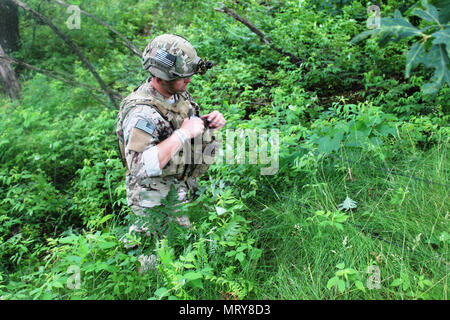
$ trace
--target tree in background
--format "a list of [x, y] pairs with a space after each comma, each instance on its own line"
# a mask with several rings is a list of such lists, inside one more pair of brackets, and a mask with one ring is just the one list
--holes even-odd
[[20, 98], [20, 91], [21, 93], [20, 85], [18, 81], [17, 77], [8, 60], [6, 59], [2, 59], [1, 57], [7, 58], [6, 54], [0, 44], [0, 87], [5, 95], [10, 97], [12, 99], [16, 99]]
[[[0, 56], [6, 56], [6, 54], [19, 49], [19, 25], [18, 8], [14, 3], [8, 0], [0, 0]], [[5, 95], [9, 96], [10, 98], [15, 99], [20, 97], [20, 86], [16, 75], [9, 62], [4, 59], [0, 59], [0, 86]]]
[[19, 23], [18, 8], [12, 1], [8, 0], [0, 0], [0, 44], [5, 52], [8, 53], [15, 51], [19, 49]]

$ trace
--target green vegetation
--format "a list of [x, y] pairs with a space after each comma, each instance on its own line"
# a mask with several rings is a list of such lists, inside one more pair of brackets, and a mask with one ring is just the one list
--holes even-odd
[[[271, 39], [271, 44], [301, 59], [300, 65], [261, 42], [257, 35], [231, 17], [213, 9], [221, 6], [215, 1], [80, 0], [72, 2], [91, 14], [101, 17], [143, 50], [150, 39], [162, 33], [177, 33], [191, 40], [200, 55], [216, 63], [205, 76], [194, 76], [189, 89], [205, 113], [216, 108], [226, 116], [228, 128], [280, 129], [280, 170], [273, 176], [260, 175], [260, 166], [245, 164], [214, 164], [202, 179], [198, 200], [180, 208], [194, 224], [188, 231], [172, 225], [168, 236], [155, 244], [143, 236], [135, 238], [137, 249], [125, 249], [119, 239], [125, 235], [131, 222], [126, 202], [124, 169], [118, 155], [115, 133], [117, 110], [106, 107], [83, 88], [77, 88], [17, 66], [23, 92], [21, 101], [0, 100], [0, 299], [448, 299], [449, 229], [449, 72], [448, 9], [438, 1], [387, 0], [381, 7], [381, 28], [365, 33], [369, 1], [261, 1], [224, 1], [225, 5], [249, 21]], [[107, 84], [125, 96], [146, 77], [139, 60], [110, 31], [83, 15], [80, 29], [69, 30], [65, 24], [69, 14], [52, 1], [27, 0], [28, 5], [49, 17], [81, 48]], [[37, 67], [72, 75], [81, 83], [97, 87], [96, 81], [66, 45], [48, 28], [21, 11], [21, 50], [10, 55]], [[139, 255], [157, 255], [156, 268], [139, 274]], [[395, 34], [384, 28], [383, 21], [421, 31]], [[168, 198], [167, 209], [177, 205], [175, 199]], [[438, 17], [438, 23], [427, 18]], [[101, 100], [110, 103], [105, 94]]]

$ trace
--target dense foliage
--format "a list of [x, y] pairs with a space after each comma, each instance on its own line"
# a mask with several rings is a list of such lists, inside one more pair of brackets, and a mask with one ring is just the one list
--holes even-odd
[[[447, 299], [449, 246], [448, 220], [449, 64], [448, 8], [439, 1], [386, 0], [380, 5], [381, 29], [367, 31], [369, 1], [267, 0], [227, 1], [223, 3], [259, 28], [275, 46], [298, 57], [302, 62], [297, 64], [264, 43], [244, 25], [214, 9], [220, 6], [216, 1], [73, 0], [73, 4], [111, 24], [142, 50], [151, 38], [162, 33], [177, 33], [191, 40], [200, 56], [213, 60], [216, 66], [204, 76], [194, 76], [189, 89], [205, 113], [216, 108], [226, 116], [228, 129], [280, 129], [280, 168], [274, 176], [260, 175], [260, 167], [250, 164], [214, 164], [203, 178], [198, 199], [180, 209], [189, 216], [195, 227], [186, 230], [172, 225], [168, 236], [155, 244], [144, 236], [135, 238], [137, 249], [126, 249], [119, 240], [128, 232], [131, 211], [126, 207], [124, 169], [118, 155], [115, 129], [117, 110], [106, 107], [83, 88], [73, 87], [21, 67], [16, 68], [23, 90], [21, 101], [0, 100], [0, 299]], [[107, 84], [125, 96], [146, 78], [138, 57], [132, 54], [112, 32], [85, 16], [81, 16], [81, 29], [67, 29], [67, 10], [50, 1], [27, 0], [30, 6], [50, 18], [81, 48]], [[72, 51], [48, 28], [21, 10], [20, 17], [21, 49], [11, 55], [43, 69], [71, 74], [78, 81], [95, 87], [97, 83]], [[156, 268], [140, 274], [140, 254], [157, 256]], [[166, 205], [169, 209], [177, 205], [172, 196]]]

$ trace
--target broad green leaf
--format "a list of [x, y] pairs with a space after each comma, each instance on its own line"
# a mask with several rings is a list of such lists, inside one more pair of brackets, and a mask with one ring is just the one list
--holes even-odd
[[351, 275], [349, 274], [356, 274], [357, 272], [355, 269], [350, 268], [346, 269], [347, 273], [347, 274]]
[[64, 287], [63, 284], [58, 281], [55, 281], [51, 283], [51, 286], [55, 288], [62, 288]]
[[399, 39], [406, 38], [412, 36], [423, 36], [422, 32], [411, 24], [408, 20], [401, 15], [400, 11], [396, 10], [393, 18], [380, 18], [380, 28], [375, 29], [371, 30], [365, 31], [354, 37], [351, 41], [353, 44], [375, 34], [380, 34], [380, 37], [378, 41], [380, 45], [386, 44], [390, 39], [395, 42], [401, 40]]
[[334, 225], [338, 230], [343, 231], [344, 229], [342, 224], [338, 223], [334, 223]]
[[60, 242], [58, 243], [67, 244], [73, 244], [77, 243], [78, 239], [78, 237], [74, 235], [70, 235], [70, 236], [65, 237], [58, 240]]
[[[446, 82], [450, 84], [450, 77], [449, 66], [450, 62], [448, 54], [448, 48], [442, 43], [434, 44], [427, 53], [424, 49], [424, 43], [418, 42], [413, 45], [408, 53], [405, 73], [405, 77], [409, 77], [410, 70], [420, 63], [424, 64], [427, 68], [434, 68], [435, 70], [430, 82], [423, 85], [422, 88], [426, 94], [432, 94], [437, 92], [442, 86]], [[441, 33], [437, 32], [437, 38], [435, 38], [435, 42], [446, 42], [445, 37], [447, 36], [445, 32]]]
[[236, 253], [236, 251], [234, 250], [232, 250], [225, 253], [226, 258], [227, 257], [230, 257], [235, 255]]
[[339, 269], [343, 269], [345, 267], [345, 263], [341, 262], [343, 263], [339, 263], [338, 265], [335, 266]]
[[422, 62], [421, 59], [424, 54], [424, 47], [425, 43], [420, 41], [413, 44], [408, 52], [406, 60], [405, 74], [405, 78], [409, 78], [410, 74], [410, 70], [412, 69], [420, 63]]
[[368, 141], [368, 137], [371, 131], [371, 128], [363, 128], [360, 130], [357, 129], [358, 126], [353, 126], [355, 127], [352, 127], [350, 132], [347, 136], [345, 142], [345, 146], [354, 147], [361, 147], [365, 145]]
[[99, 223], [100, 224], [102, 224], [113, 217], [115, 215], [111, 214], [108, 214], [110, 215], [107, 215], [100, 220]]
[[331, 140], [332, 139], [328, 136], [324, 136], [317, 140], [318, 147], [318, 151], [321, 152], [329, 153], [333, 150], [333, 146]]
[[44, 300], [50, 300], [52, 299], [52, 295], [50, 291], [46, 291], [48, 292], [45, 292], [41, 299]]
[[382, 125], [376, 128], [379, 133], [381, 133], [382, 136], [386, 137], [390, 134], [395, 137], [398, 137], [397, 131], [396, 127], [392, 124], [393, 125], [386, 124], [382, 124]]
[[431, 82], [422, 86], [424, 93], [428, 94], [432, 94], [437, 93], [442, 86], [446, 81], [450, 86], [450, 72], [449, 70], [450, 60], [443, 44], [434, 45], [430, 51], [429, 56], [433, 58], [434, 65], [435, 71], [431, 79], [430, 78]]
[[427, 1], [422, 1], [422, 5], [424, 6], [425, 10], [420, 9], [416, 8], [413, 10], [412, 14], [425, 20], [431, 22], [438, 24], [439, 24], [439, 14], [436, 8], [433, 6], [427, 3]]
[[400, 285], [403, 281], [401, 278], [396, 278], [398, 279], [394, 279], [394, 280], [391, 284], [392, 287], [395, 287]]
[[120, 285], [118, 284], [116, 284], [113, 288], [114, 293], [118, 296], [120, 296]]
[[448, 23], [450, 20], [450, 6], [448, 2], [448, 0], [434, 0], [433, 2], [434, 6], [438, 9], [439, 13], [439, 19], [442, 25], [443, 24]]
[[245, 257], [245, 253], [241, 252], [240, 252], [238, 253], [237, 253], [235, 258], [240, 262], [242, 263], [244, 261]]
[[191, 281], [198, 280], [196, 279], [201, 279], [203, 277], [201, 273], [193, 271], [190, 271], [186, 273], [182, 276], [187, 279], [186, 280]]
[[154, 294], [158, 299], [162, 299], [163, 297], [168, 295], [168, 291], [169, 292], [167, 288], [163, 287], [158, 289], [157, 289]]
[[82, 261], [82, 258], [78, 256], [72, 255], [70, 255], [66, 257], [65, 260], [67, 262], [74, 265], [81, 265]]
[[381, 30], [379, 29], [375, 29], [371, 30], [368, 30], [361, 33], [354, 37], [351, 41], [352, 44], [354, 44], [360, 41], [365, 39], [370, 36], [372, 36], [376, 34]]
[[337, 222], [341, 223], [346, 221], [348, 218], [349, 217], [343, 214], [340, 215], [338, 215], [334, 217], [334, 221]]
[[85, 257], [88, 253], [89, 255], [90, 249], [87, 243], [84, 242], [79, 245], [78, 253], [79, 253], [81, 257]]
[[115, 266], [107, 264], [107, 263], [102, 262], [100, 263], [96, 263], [95, 266], [95, 271], [102, 271], [104, 270], [110, 272], [115, 272], [113, 271], [117, 268]]
[[116, 246], [118, 245], [114, 242], [99, 242], [98, 245], [99, 248], [104, 249], [108, 249]]
[[418, 284], [421, 290], [422, 289], [424, 288], [424, 285], [422, 281], [419, 281]]
[[430, 280], [426, 279], [424, 281], [423, 279], [423, 284], [427, 286], [432, 286], [432, 282]]
[[127, 286], [124, 292], [126, 295], [130, 293], [133, 289], [130, 285], [128, 288]]
[[446, 45], [447, 53], [449, 57], [450, 55], [450, 28], [446, 28], [448, 29], [441, 30], [434, 33], [432, 35], [434, 39], [433, 38], [432, 44], [442, 44]]
[[315, 141], [318, 145], [318, 150], [319, 152], [323, 152], [328, 154], [334, 151], [335, 151], [339, 150], [341, 143], [341, 141], [344, 135], [345, 131], [341, 129], [339, 130], [329, 130], [325, 133], [326, 135], [320, 138], [315, 140]]
[[408, 278], [406, 278], [402, 283], [402, 287], [403, 291], [405, 291], [409, 289], [410, 287], [410, 282]]
[[261, 257], [262, 251], [262, 250], [257, 248], [253, 248], [250, 252], [249, 257], [250, 260], [255, 260], [255, 261], [259, 259]]
[[387, 33], [394, 38], [395, 36], [394, 41], [402, 38], [406, 38], [412, 36], [422, 36], [422, 32], [411, 24], [406, 18], [402, 17], [400, 12], [397, 9], [394, 18], [381, 18], [381, 33]]
[[339, 279], [337, 284], [338, 286], [339, 291], [342, 293], [344, 292], [346, 287], [345, 282], [344, 280]]
[[203, 283], [201, 279], [196, 279], [194, 281], [193, 279], [190, 283], [194, 289], [195, 288], [203, 289]]
[[330, 278], [327, 283], [327, 289], [329, 289], [334, 286], [337, 286], [337, 281], [340, 279], [336, 276], [331, 278]]
[[439, 45], [433, 45], [429, 51], [425, 53], [425, 54], [421, 60], [420, 58], [420, 62], [424, 64], [426, 67], [430, 68], [434, 68], [438, 67], [441, 63], [440, 59], [441, 60], [446, 58], [445, 57], [441, 55], [440, 49]]
[[361, 290], [361, 291], [365, 292], [365, 289], [363, 283], [360, 281], [358, 280], [354, 282], [355, 285], [357, 289]]

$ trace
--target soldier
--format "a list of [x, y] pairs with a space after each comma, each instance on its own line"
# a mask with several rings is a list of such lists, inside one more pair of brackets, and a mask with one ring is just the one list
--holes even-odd
[[[212, 63], [199, 58], [194, 47], [185, 39], [176, 35], [165, 34], [154, 38], [148, 45], [143, 54], [143, 68], [152, 75], [121, 102], [116, 131], [121, 155], [127, 167], [126, 180], [127, 203], [136, 216], [146, 216], [146, 209], [159, 206], [170, 190], [171, 186], [175, 187], [180, 201], [186, 202], [192, 199], [198, 186], [197, 178], [207, 170], [211, 161], [207, 163], [203, 160], [199, 164], [198, 156], [206, 153], [213, 158], [217, 142], [212, 131], [222, 128], [226, 122], [222, 114], [217, 110], [200, 117], [200, 108], [186, 90], [192, 76], [197, 73], [204, 74]], [[190, 221], [186, 215], [174, 219], [182, 226], [190, 227]], [[149, 230], [146, 226], [133, 225], [129, 230], [140, 232]], [[201, 138], [200, 146], [191, 142], [195, 139]]]

